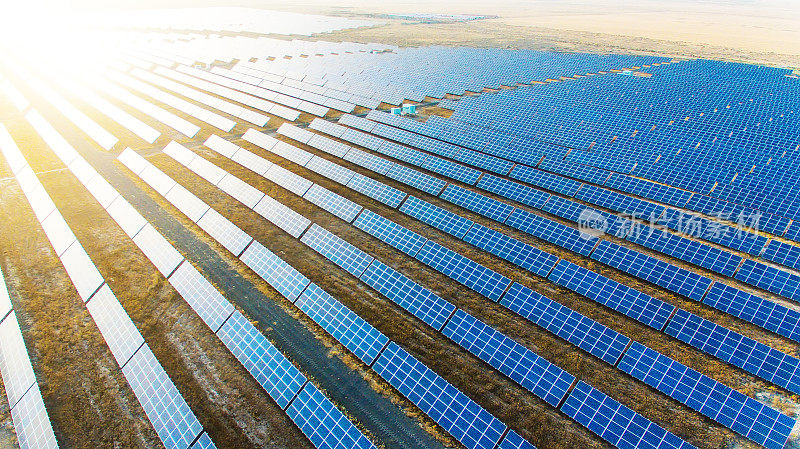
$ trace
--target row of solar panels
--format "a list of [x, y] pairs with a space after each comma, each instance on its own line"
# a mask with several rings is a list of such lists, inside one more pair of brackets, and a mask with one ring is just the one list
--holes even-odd
[[[789, 272], [682, 237], [642, 224], [633, 225], [630, 221], [578, 203], [549, 194], [541, 190], [483, 172], [476, 184], [478, 188], [576, 222], [585, 222], [587, 216], [602, 219], [608, 226], [605, 232], [621, 237], [663, 253], [730, 276], [735, 274], [736, 279], [791, 298], [800, 294], [800, 277]], [[474, 204], [466, 203], [461, 205], [484, 215], [488, 204], [510, 212], [502, 218], [490, 213], [489, 218], [502, 221], [504, 217], [509, 224], [524, 224], [529, 230], [548, 236], [551, 241], [586, 256], [591, 254], [597, 259], [656, 284], [698, 301], [708, 297], [708, 303], [713, 303], [715, 294], [723, 289], [742, 296], [758, 307], [753, 313], [750, 308], [738, 312], [741, 318], [751, 313], [760, 321], [768, 320], [767, 328], [794, 339], [795, 331], [788, 331], [784, 317], [797, 315], [790, 309], [668, 263], [634, 250], [601, 240], [602, 249], [610, 248], [647, 263], [641, 266], [624, 264], [620, 258], [602, 256], [595, 248], [598, 239], [592, 236], [576, 239], [565, 238], [564, 233], [578, 235], [576, 230], [559, 224], [543, 217], [535, 216], [538, 223], [548, 225], [535, 227], [520, 218], [534, 215], [474, 192]], [[343, 139], [353, 142], [411, 164], [426, 167], [421, 161], [433, 156], [318, 119], [312, 125]], [[521, 178], [553, 191], [569, 193], [580, 193], [585, 185], [541, 171], [528, 170], [529, 176]], [[446, 183], [426, 175], [429, 180], [425, 185], [412, 185], [437, 196]], [[345, 116], [342, 122], [359, 128], [377, 130], [372, 124], [358, 117]], [[463, 176], [440, 170], [440, 174], [462, 181]], [[660, 207], [651, 202], [641, 208]], [[547, 230], [551, 228], [564, 229], [556, 233]], [[615, 193], [606, 190], [611, 197]]]
[[[456, 438], [469, 448], [492, 448], [496, 446], [506, 430], [506, 426], [426, 367], [349, 309], [250, 237], [242, 230], [226, 220], [226, 230], [210, 229], [197, 223], [221, 244], [243, 261], [271, 285], [293, 302], [296, 306], [368, 365], [373, 366], [380, 375], [417, 404]], [[176, 143], [171, 143], [165, 150], [166, 154], [252, 209], [256, 211], [263, 200], [272, 205], [266, 219], [289, 216], [305, 220], [303, 241], [321, 229], [314, 225], [306, 232], [309, 222], [273, 199]], [[139, 171], [141, 178], [157, 191], [163, 191], [162, 181], [169, 178], [142, 158], [128, 150], [119, 157], [126, 165]], [[206, 144], [232, 156], [243, 151], [217, 137], [212, 137]], [[510, 430], [510, 442], [519, 441], [517, 446], [500, 443], [501, 447], [531, 447]], [[245, 240], [252, 241], [244, 255], [235, 243]], [[176, 200], [171, 203], [183, 211], [186, 206]], [[274, 223], [282, 227], [287, 223], [279, 218]], [[203, 203], [194, 196], [190, 202]], [[236, 180], [223, 184], [224, 179]], [[159, 176], [145, 175], [149, 171]], [[255, 160], [252, 154], [248, 160]]]
[[[530, 247], [524, 267], [534, 266], [535, 272], [550, 279], [658, 329], [663, 329], [670, 320], [667, 332], [715, 355], [789, 389], [797, 389], [798, 385], [794, 379], [798, 364], [796, 359], [681, 310], [671, 321], [670, 316], [676, 308], [563, 260], [555, 265], [557, 258]], [[359, 227], [495, 301], [499, 300], [512, 281], [447, 249], [404, 230], [400, 232], [396, 224], [390, 225], [384, 222]], [[525, 244], [495, 232], [499, 237], [495, 239], [485, 238], [488, 229], [412, 196], [405, 201], [400, 211], [513, 262], [520, 260], [519, 254], [512, 254], [503, 247], [513, 246], [524, 248]], [[609, 338], [609, 332], [598, 332], [592, 337], [605, 341], [606, 349], [598, 348], [596, 342], [577, 340], [577, 345], [613, 364], [617, 362], [625, 344], [617, 344], [616, 338]], [[717, 342], [721, 330], [725, 330], [723, 350], [717, 350], [709, 341]], [[704, 340], [695, 334], [698, 330], [707, 330], [710, 325], [711, 329]], [[388, 236], [383, 230], [391, 229]]]
[[[112, 353], [164, 446], [168, 448], [211, 448], [215, 447], [197, 419], [148, 346], [45, 190], [4, 127], [0, 132], [5, 133], [3, 152], [46, 235]], [[64, 162], [68, 165], [75, 163], [74, 172], [87, 184], [100, 177], [35, 110], [26, 114], [26, 119]], [[56, 444], [41, 424], [33, 440], [21, 442]], [[27, 380], [21, 377], [5, 383], [7, 390], [14, 391], [22, 387], [14, 382]], [[37, 420], [42, 420], [39, 414], [28, 417]]]
[[[282, 354], [204, 277], [109, 184], [38, 114], [31, 112], [35, 126], [58, 156], [191, 307], [216, 334], [224, 344], [318, 448], [369, 448], [374, 446], [324, 394], [320, 391]], [[185, 422], [187, 413], [194, 417], [177, 391], [166, 376], [157, 372], [160, 366], [148, 349], [139, 349], [145, 356], [131, 358], [129, 372], [125, 374], [166, 447], [189, 447], [169, 440], [183, 438], [200, 426]], [[97, 269], [90, 261], [73, 270], [65, 264], [69, 275], [74, 279], [79, 292], [91, 290], [93, 276], [87, 276]], [[197, 221], [206, 229], [217, 234], [228, 232], [232, 224], [217, 214], [201, 211]], [[189, 192], [173, 185], [167, 194], [189, 209], [201, 207]], [[214, 446], [207, 434], [203, 433], [189, 440], [193, 448]], [[121, 346], [132, 342], [124, 334], [113, 341]], [[109, 316], [111, 325], [121, 322], [119, 316]], [[164, 179], [155, 171], [152, 175], [163, 183]], [[100, 289], [89, 304], [95, 303], [97, 296], [105, 290]]]
[[[302, 236], [301, 241], [363, 281], [394, 302], [450, 338], [556, 407], [564, 398], [574, 378], [499, 332], [479, 321], [393, 269], [350, 245], [319, 226], [313, 224]], [[583, 423], [611, 442], [622, 447], [658, 447], [661, 443], [668, 447], [678, 447], [685, 444], [676, 437], [587, 385], [570, 400], [584, 419]], [[323, 197], [311, 201], [328, 211], [349, 221], [355, 218], [351, 213], [353, 203], [325, 189]], [[235, 161], [251, 161], [259, 158], [243, 148], [236, 149], [232, 144], [221, 145], [216, 139], [209, 139], [206, 145]], [[604, 402], [614, 412], [610, 415], [598, 415], [575, 404], [586, 400], [587, 395]], [[273, 150], [281, 143], [263, 134], [254, 132], [262, 137], [249, 136], [248, 141], [257, 141], [258, 145]], [[616, 426], [600, 432], [595, 421], [601, 422], [604, 417], [614, 417]], [[376, 228], [392, 235], [397, 234], [398, 226], [391, 227], [384, 223], [377, 223]], [[278, 182], [280, 185], [299, 195], [294, 189], [298, 182]], [[379, 217], [363, 209], [354, 225], [359, 226], [359, 221], [370, 216]], [[256, 167], [251, 163], [241, 164], [257, 173], [263, 172], [263, 167]], [[437, 405], [430, 416], [439, 423]], [[491, 347], [483, 347], [475, 342], [491, 341]], [[288, 148], [284, 147], [275, 153], [287, 154]], [[476, 340], [469, 337], [476, 332], [481, 335]], [[353, 348], [344, 343], [358, 355], [360, 347]], [[261, 159], [265, 165], [275, 165]], [[427, 413], [432, 412], [420, 405]], [[295, 152], [303, 152], [295, 147]], [[413, 396], [408, 397], [417, 403]]]
[[[52, 449], [58, 446], [43, 400], [23, 338], [16, 314], [13, 308], [2, 271], [0, 269], [0, 371], [19, 447], [23, 449]], [[7, 139], [5, 129], [0, 128], [0, 139]], [[2, 142], [0, 148], [7, 148], [9, 144]]]

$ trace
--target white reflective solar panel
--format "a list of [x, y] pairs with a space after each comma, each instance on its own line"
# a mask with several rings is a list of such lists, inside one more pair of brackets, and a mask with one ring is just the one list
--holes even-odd
[[253, 239], [246, 233], [213, 209], [211, 209], [198, 221], [198, 225], [233, 254], [238, 257]]
[[139, 175], [149, 164], [147, 160], [130, 148], [126, 148], [118, 157], [118, 160], [129, 169], [136, 174]]
[[252, 209], [264, 195], [262, 192], [236, 177], [228, 173], [218, 184], [219, 188], [248, 207]]
[[268, 220], [297, 239], [311, 223], [309, 219], [301, 215], [268, 195], [265, 195], [253, 210]]
[[0, 270], [0, 321], [12, 310], [12, 306], [2, 270]]
[[267, 135], [263, 133], [253, 129], [248, 129], [241, 138], [251, 143], [264, 149], [269, 150], [276, 144], [278, 143], [278, 140], [273, 137]]
[[301, 165], [306, 166], [314, 156], [311, 154], [286, 142], [280, 141], [269, 150], [270, 151], [286, 159]]
[[7, 130], [6, 127], [0, 124], [0, 152], [2, 152], [11, 169], [13, 174], [18, 174], [24, 167], [28, 165], [22, 154], [19, 150], [15, 142], [10, 134]]
[[60, 213], [51, 213], [41, 224], [44, 231], [59, 258], [75, 240], [76, 242], [76, 238], [68, 225], [65, 221]]
[[181, 145], [176, 142], [172, 141], [164, 148], [163, 152], [176, 160], [187, 167], [191, 162], [191, 161], [198, 156], [190, 150]]
[[0, 325], [0, 372], [11, 409], [15, 406], [25, 393], [36, 381], [35, 377], [15, 313], [12, 312]]
[[30, 104], [29, 102], [9, 80], [3, 79], [0, 83], [0, 88], [3, 92], [12, 102], [19, 111], [24, 111]]
[[273, 163], [247, 150], [242, 148], [233, 155], [232, 160], [258, 174], [263, 176], [273, 165]]
[[209, 210], [209, 206], [196, 196], [179, 184], [176, 184], [168, 193], [165, 198], [176, 207], [190, 219], [194, 222], [196, 222]]
[[272, 167], [262, 176], [299, 196], [303, 196], [313, 184], [313, 182], [298, 175], [293, 172], [273, 163]]
[[57, 443], [38, 385], [34, 384], [11, 411], [12, 420], [15, 428], [20, 449], [58, 449]]
[[216, 332], [224, 322], [234, 311], [233, 305], [207, 280], [190, 263], [184, 262], [169, 279], [170, 283], [212, 330]]
[[165, 371], [153, 354], [149, 347], [145, 345], [138, 351], [122, 369], [125, 376], [162, 442], [167, 449], [187, 449], [202, 430], [201, 425]]
[[135, 237], [133, 240], [140, 249], [164, 276], [167, 277], [172, 273], [183, 260], [183, 256], [151, 225], [148, 223], [144, 227]]
[[98, 174], [94, 169], [85, 159], [81, 158], [76, 158], [68, 167], [73, 174], [77, 177], [82, 184], [85, 184]]
[[128, 361], [144, 342], [144, 340], [132, 321], [108, 286], [104, 285], [92, 298], [87, 304], [88, 310], [120, 367]]
[[238, 146], [218, 136], [218, 135], [213, 134], [203, 143], [206, 147], [210, 148], [226, 157], [231, 158], [235, 152], [239, 150]]
[[144, 217], [140, 215], [132, 205], [120, 195], [114, 200], [106, 210], [109, 214], [130, 238], [133, 238], [144, 226], [147, 223]]
[[91, 296], [104, 282], [103, 278], [86, 252], [79, 242], [75, 241], [60, 257], [63, 265], [78, 292], [79, 296], [86, 302]]
[[53, 128], [51, 124], [44, 119], [36, 110], [30, 110], [25, 116], [26, 119], [47, 144], [52, 149], [65, 165], [69, 165], [73, 160], [79, 156], [73, 147]]
[[226, 174], [224, 170], [205, 159], [199, 156], [198, 156], [186, 167], [191, 170], [214, 185], [218, 184]]
[[167, 175], [153, 165], [148, 165], [139, 175], [141, 179], [145, 181], [148, 185], [158, 192], [160, 195], [165, 196], [170, 189], [177, 183]]
[[103, 208], [108, 208], [117, 197], [119, 197], [119, 193], [99, 174], [97, 174], [89, 180], [85, 185], [85, 186]]
[[26, 196], [36, 216], [38, 221], [42, 222], [46, 217], [56, 209], [55, 205], [44, 188], [38, 180], [35, 180], [36, 184], [31, 190], [25, 193]]
[[40, 186], [38, 179], [32, 169], [28, 164], [27, 166], [27, 161], [24, 161], [25, 163], [24, 167], [16, 174], [17, 181], [19, 184], [23, 192], [27, 194], [35, 189], [35, 188]]

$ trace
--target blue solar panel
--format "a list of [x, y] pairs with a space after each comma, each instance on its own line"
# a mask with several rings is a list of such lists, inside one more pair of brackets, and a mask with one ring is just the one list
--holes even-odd
[[574, 178], [601, 185], [607, 180], [610, 174], [609, 171], [578, 163], [569, 162], [551, 157], [546, 157], [538, 166], [538, 168], [555, 173], [562, 174]]
[[798, 372], [799, 360], [782, 352], [711, 322], [684, 310], [679, 309], [667, 326], [665, 332], [689, 344], [722, 360], [726, 361], [770, 382], [796, 393], [800, 393], [800, 372]]
[[554, 221], [520, 209], [516, 209], [507, 220], [506, 224], [534, 236], [566, 248], [584, 256], [588, 256], [598, 241], [597, 237], [581, 232], [576, 229], [561, 224]]
[[445, 181], [396, 163], [385, 176], [433, 195], [438, 195], [447, 184]]
[[291, 209], [268, 195], [265, 195], [252, 210], [257, 213], [292, 236], [298, 238], [310, 224], [310, 220]]
[[663, 253], [708, 269], [727, 276], [732, 276], [741, 262], [742, 257], [700, 242], [659, 230], [650, 226], [643, 226], [636, 232], [630, 233], [626, 239]]
[[340, 218], [348, 222], [352, 222], [361, 210], [361, 206], [339, 195], [316, 184], [314, 184], [306, 193], [303, 197], [312, 203]]
[[560, 176], [549, 173], [524, 165], [517, 165], [512, 171], [510, 175], [512, 178], [543, 188], [570, 196], [574, 196], [582, 184], [579, 182]]
[[467, 242], [477, 247], [489, 252], [533, 273], [543, 276], [547, 276], [559, 258], [554, 255], [510, 237], [502, 233], [475, 223], [463, 238]]
[[613, 172], [605, 183], [608, 187], [625, 192], [631, 193], [642, 197], [647, 198], [663, 203], [679, 207], [685, 206], [692, 194], [690, 191], [683, 190], [631, 176]]
[[315, 155], [305, 166], [307, 168], [319, 174], [340, 184], [345, 185], [348, 183], [355, 173], [355, 172], [340, 165]]
[[421, 167], [423, 168], [470, 185], [474, 185], [478, 180], [482, 172], [451, 161], [434, 156], [429, 156]]
[[580, 380], [560, 409], [566, 414], [574, 419], [611, 444], [621, 449], [690, 449], [694, 447], [652, 422], [587, 384]]
[[458, 238], [462, 238], [473, 224], [472, 221], [458, 215], [449, 211], [419, 199], [410, 195], [399, 210], [404, 213], [421, 221], [437, 228]]
[[680, 210], [672, 209], [667, 209], [663, 217], [658, 222], [680, 233], [713, 242], [738, 250], [743, 251], [755, 256], [760, 255], [768, 239], [766, 237], [751, 233], [743, 230], [701, 217], [695, 214], [686, 213]]
[[302, 177], [274, 163], [264, 174], [263, 176], [267, 179], [282, 187], [299, 196], [303, 196], [308, 190], [312, 186], [313, 182]]
[[753, 323], [798, 342], [800, 342], [800, 312], [768, 300], [716, 281], [712, 286], [708, 293], [703, 300], [705, 304], [723, 311]]
[[535, 208], [541, 208], [551, 195], [541, 190], [491, 175], [485, 174], [478, 183], [477, 187]]
[[511, 281], [498, 273], [432, 241], [428, 241], [419, 253], [415, 256], [417, 259], [477, 292], [497, 302]]
[[509, 431], [500, 443], [497, 449], [537, 449], [533, 445], [524, 439], [512, 430]]
[[497, 174], [506, 175], [510, 172], [514, 165], [514, 163], [510, 161], [467, 149], [463, 149], [453, 156], [453, 158], [458, 161], [465, 163], [469, 165], [487, 170]]
[[359, 166], [363, 167], [381, 175], [386, 175], [395, 163], [388, 160], [364, 151], [353, 148], [345, 155], [344, 159]]
[[240, 313], [236, 311], [221, 328], [217, 333], [220, 339], [246, 369], [277, 403], [281, 408], [285, 408], [306, 381], [305, 376], [282, 354]]
[[312, 384], [308, 382], [286, 410], [290, 418], [311, 441], [316, 448], [323, 449], [374, 449], [375, 447], [348, 419], [344, 414], [333, 405], [329, 399]]
[[591, 254], [591, 258], [631, 274], [689, 298], [700, 301], [713, 281], [706, 277], [668, 263], [653, 257], [608, 241], [603, 240]]
[[501, 300], [501, 304], [554, 334], [568, 341], [612, 365], [616, 364], [631, 339], [590, 319], [522, 285], [515, 282]]
[[795, 420], [691, 369], [639, 343], [634, 342], [623, 357], [619, 365], [620, 369], [686, 405], [759, 444], [771, 449], [782, 449], [795, 423]]
[[369, 177], [356, 173], [347, 184], [347, 187], [379, 201], [393, 208], [397, 208], [406, 196], [404, 192]]
[[422, 166], [427, 158], [429, 156], [420, 151], [392, 142], [381, 140], [381, 143], [379, 147], [374, 150], [376, 151], [404, 162], [417, 166]]
[[436, 329], [441, 330], [447, 320], [456, 308], [452, 304], [393, 269], [377, 260], [375, 260], [361, 276], [361, 280], [372, 287], [385, 296], [402, 307], [410, 313]]
[[298, 307], [327, 332], [365, 363], [370, 365], [389, 341], [387, 337], [315, 284], [311, 283], [295, 303]]
[[658, 330], [662, 329], [675, 307], [664, 302], [579, 266], [562, 259], [556, 266], [548, 278], [553, 281], [593, 300], [652, 327]]
[[428, 239], [392, 221], [369, 210], [365, 209], [355, 222], [354, 225], [360, 229], [411, 256], [415, 256], [423, 246]]
[[775, 240], [769, 241], [769, 243], [763, 255], [763, 258], [793, 268], [800, 268], [800, 247]]
[[459, 309], [445, 327], [443, 333], [457, 343], [525, 388], [552, 405], [557, 406], [574, 380], [573, 376], [539, 356], [530, 350], [465, 312]]
[[309, 280], [295, 269], [255, 240], [243, 254], [240, 258], [244, 263], [282, 295], [292, 301], [296, 299], [309, 283]]
[[301, 239], [301, 241], [317, 252], [352, 274], [357, 277], [360, 276], [367, 267], [373, 261], [373, 257], [365, 253], [347, 242], [316, 224], [311, 226]]
[[216, 449], [215, 445], [207, 433], [203, 432], [199, 438], [190, 446], [190, 449]]
[[450, 184], [440, 196], [442, 199], [465, 208], [499, 222], [504, 222], [514, 209], [514, 207], [496, 200], [456, 185]]
[[747, 259], [735, 275], [736, 279], [761, 288], [768, 291], [779, 294], [785, 297], [793, 299], [800, 299], [800, 276], [767, 265], [763, 263]]
[[635, 198], [606, 189], [586, 184], [581, 187], [574, 196], [579, 199], [619, 212], [635, 217], [647, 220], [654, 220], [662, 215], [665, 209], [664, 206]]
[[374, 370], [382, 377], [466, 447], [470, 449], [493, 449], [505, 430], [506, 426], [465, 395], [393, 342], [391, 342], [375, 363]]

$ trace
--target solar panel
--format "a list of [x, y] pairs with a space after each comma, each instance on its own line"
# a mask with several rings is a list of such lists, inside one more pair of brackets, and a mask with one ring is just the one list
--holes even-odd
[[509, 216], [514, 209], [514, 207], [489, 197], [480, 194], [456, 185], [450, 184], [440, 196], [442, 199], [482, 215], [493, 220], [503, 223]]
[[183, 165], [188, 166], [197, 156], [196, 154], [187, 148], [177, 143], [177, 142], [172, 141], [168, 144], [167, 144], [163, 150], [163, 152], [171, 157]]
[[365, 209], [354, 223], [355, 226], [373, 236], [396, 248], [412, 257], [416, 255], [428, 239], [400, 225], [369, 210]]
[[355, 172], [346, 186], [356, 191], [379, 201], [393, 208], [397, 208], [406, 196], [406, 193], [368, 177]]
[[665, 209], [664, 206], [635, 198], [606, 189], [591, 185], [585, 184], [577, 192], [574, 196], [579, 199], [613, 210], [627, 214], [638, 218], [654, 220], [662, 215]]
[[760, 297], [716, 281], [702, 300], [705, 304], [758, 325], [795, 341], [800, 341], [800, 312]]
[[[24, 192], [33, 211], [37, 219], [40, 223], [52, 212], [56, 210], [55, 205], [43, 186], [35, 179], [35, 186]], [[18, 180], [21, 180], [18, 174]], [[25, 186], [22, 186], [24, 191]]]
[[238, 257], [245, 249], [249, 245], [253, 238], [230, 221], [221, 215], [213, 209], [209, 209], [198, 222], [198, 225], [225, 248]]
[[268, 149], [271, 152], [290, 161], [302, 166], [306, 166], [315, 156], [308, 152], [282, 141], [278, 141], [272, 148]]
[[28, 164], [12, 137], [4, 125], [0, 124], [0, 151], [4, 155], [9, 166], [13, 174], [17, 174], [28, 165]]
[[763, 404], [701, 374], [641, 344], [634, 342], [623, 357], [619, 365], [620, 369], [738, 433], [770, 449], [782, 449], [795, 423], [795, 420]]
[[387, 337], [315, 284], [311, 283], [294, 304], [299, 308], [344, 346], [365, 363], [370, 366], [389, 341]]
[[87, 189], [100, 204], [103, 208], [107, 209], [111, 204], [119, 195], [119, 194], [101, 175], [97, 174], [84, 184]]
[[480, 168], [503, 175], [507, 175], [513, 167], [514, 163], [510, 161], [467, 149], [463, 149], [456, 154], [452, 156], [454, 159], [472, 166]]
[[13, 409], [32, 385], [37, 383], [15, 313], [11, 312], [0, 324], [0, 361], [0, 374], [2, 378], [5, 391], [9, 402], [9, 406]]
[[800, 360], [768, 346], [711, 322], [680, 308], [670, 320], [665, 332], [693, 346], [718, 358], [741, 368], [755, 375], [796, 393], [800, 390], [800, 374], [798, 370]]
[[290, 418], [297, 424], [300, 429], [311, 441], [314, 446], [320, 449], [374, 449], [375, 447], [347, 418], [344, 414], [340, 411], [314, 385], [307, 383], [286, 411]]
[[169, 277], [178, 266], [185, 258], [149, 223], [136, 235], [133, 241], [145, 255], [165, 277]]
[[641, 322], [658, 330], [663, 328], [675, 307], [657, 299], [591, 271], [562, 259], [556, 266], [548, 278], [552, 281]]
[[202, 157], [196, 156], [186, 167], [212, 184], [217, 185], [227, 173], [222, 169]]
[[708, 269], [727, 276], [732, 276], [742, 260], [741, 256], [683, 237], [665, 232], [650, 226], [644, 226], [637, 232], [632, 232], [626, 239], [663, 253]]
[[596, 244], [599, 239], [589, 234], [583, 233], [578, 230], [554, 221], [520, 209], [515, 209], [506, 222], [508, 225], [534, 236], [558, 245], [582, 255], [588, 256]]
[[262, 175], [267, 179], [282, 187], [299, 196], [304, 196], [314, 183], [280, 166], [274, 164]]
[[448, 160], [433, 156], [429, 156], [421, 167], [423, 168], [470, 185], [474, 185], [478, 180], [481, 174], [480, 171], [453, 162]]
[[139, 177], [162, 196], [165, 196], [168, 191], [177, 183], [170, 178], [170, 177], [154, 166], [149, 164], [139, 173]]
[[385, 176], [420, 190], [433, 195], [438, 195], [447, 183], [443, 180], [434, 177], [405, 166], [395, 163]]
[[358, 278], [374, 259], [374, 258], [337, 236], [316, 224], [312, 224], [300, 240], [312, 249]]
[[215, 445], [207, 433], [203, 432], [201, 436], [190, 446], [190, 449], [216, 449]]
[[481, 448], [492, 449], [506, 429], [505, 425], [465, 395], [393, 342], [391, 342], [374, 364], [375, 371], [454, 437], [468, 448], [473, 449]]
[[292, 399], [306, 382], [306, 377], [282, 354], [240, 313], [236, 310], [217, 333], [220, 339], [246, 369], [277, 403], [284, 410]]
[[[215, 134], [212, 134], [204, 143], [205, 146], [228, 158], [232, 158], [235, 153], [240, 149], [240, 147], [231, 142], [230, 142]], [[250, 129], [241, 137], [246, 140], [245, 136], [252, 130]]]
[[87, 305], [88, 310], [115, 358], [119, 366], [124, 366], [137, 350], [145, 343], [143, 338], [126, 312], [122, 307], [114, 294], [106, 284], [91, 298]]
[[520, 267], [541, 276], [547, 276], [559, 258], [554, 255], [510, 237], [502, 233], [475, 223], [463, 238], [466, 242], [504, 259]]
[[621, 449], [651, 448], [676, 449], [690, 449], [694, 447], [669, 432], [580, 380], [560, 409], [574, 419], [611, 444]]
[[187, 448], [202, 430], [201, 425], [181, 395], [147, 345], [143, 345], [121, 369], [162, 442], [167, 449]]
[[379, 139], [379, 146], [376, 148], [369, 147], [369, 148], [388, 156], [418, 167], [422, 167], [428, 157], [426, 153], [392, 142]]
[[524, 165], [517, 165], [510, 174], [510, 177], [524, 182], [569, 196], [575, 196], [582, 183], [536, 169], [532, 167]]
[[388, 160], [361, 150], [353, 148], [344, 157], [343, 159], [382, 175], [386, 175], [395, 163]]
[[309, 145], [327, 153], [340, 158], [344, 157], [351, 147], [345, 144], [317, 134], [312, 133], [312, 137], [306, 142]]
[[82, 158], [76, 158], [73, 162], [69, 164], [68, 168], [82, 184], [85, 184], [98, 174], [90, 164], [85, 160], [81, 157]]
[[767, 246], [763, 256], [764, 259], [770, 260], [792, 268], [796, 268], [800, 267], [800, 247], [775, 240], [771, 240]]
[[779, 269], [765, 264], [748, 259], [746, 259], [736, 274], [735, 278], [749, 284], [754, 285], [768, 291], [779, 294], [787, 298], [796, 299], [800, 298], [800, 276]]
[[318, 156], [315, 156], [310, 159], [306, 165], [306, 168], [334, 181], [345, 186], [348, 183], [355, 173], [351, 170], [332, 162]]
[[0, 323], [12, 309], [12, 304], [9, 296], [4, 277], [1, 269], [0, 272]]
[[78, 293], [84, 302], [89, 300], [92, 294], [96, 292], [103, 283], [103, 278], [86, 252], [79, 242], [75, 241], [60, 257], [61, 261]]
[[458, 344], [539, 397], [554, 406], [558, 405], [574, 380], [573, 376], [547, 361], [522, 345], [462, 310], [458, 309], [442, 332]]
[[176, 184], [167, 194], [165, 198], [183, 213], [193, 222], [197, 222], [211, 207], [180, 184]]
[[419, 199], [413, 196], [409, 196], [400, 209], [400, 211], [421, 221], [437, 228], [460, 239], [465, 235], [474, 222], [449, 211]]
[[302, 143], [307, 143], [309, 139], [316, 135], [316, 134], [288, 123], [284, 123], [278, 128], [277, 132], [282, 135], [289, 137]]
[[57, 449], [58, 445], [42, 398], [41, 393], [37, 384], [33, 384], [31, 388], [11, 410], [11, 416], [16, 431], [17, 441], [20, 449]]
[[254, 241], [245, 251], [241, 257], [242, 261], [282, 295], [291, 301], [295, 300], [310, 282], [306, 277], [266, 248], [257, 241]]
[[528, 288], [514, 282], [500, 302], [504, 306], [554, 334], [612, 365], [618, 361], [631, 339], [583, 315]]
[[498, 273], [432, 241], [428, 241], [415, 257], [417, 259], [479, 293], [495, 301], [499, 300], [506, 288], [510, 285], [511, 281]]
[[314, 183], [307, 191], [303, 198], [338, 217], [348, 222], [352, 222], [361, 210], [361, 206]]
[[225, 321], [234, 311], [233, 305], [201, 274], [189, 262], [183, 262], [169, 278], [169, 282], [181, 296], [209, 327], [216, 332]]
[[46, 219], [41, 222], [42, 227], [52, 246], [55, 251], [57, 256], [61, 256], [72, 243], [76, 241], [76, 238], [68, 225], [63, 218], [60, 213], [51, 213]]
[[536, 449], [534, 446], [525, 440], [515, 432], [510, 429], [497, 447], [497, 449]]
[[106, 209], [107, 212], [130, 238], [134, 238], [137, 233], [148, 223], [143, 216], [124, 198], [120, 194]]
[[246, 168], [258, 174], [263, 176], [273, 167], [273, 163], [261, 157], [242, 148], [235, 153], [231, 158], [234, 161]]
[[265, 195], [253, 209], [258, 214], [296, 238], [299, 238], [305, 229], [311, 224], [310, 220], [284, 205], [268, 195]]

